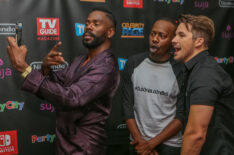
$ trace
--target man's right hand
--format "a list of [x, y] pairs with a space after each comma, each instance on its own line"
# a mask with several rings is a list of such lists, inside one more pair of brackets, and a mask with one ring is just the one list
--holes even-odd
[[58, 42], [50, 51], [44, 59], [43, 58], [42, 69], [43, 75], [48, 75], [51, 69], [50, 70], [50, 66], [54, 65], [58, 65], [62, 63], [64, 63], [64, 58], [62, 57], [62, 53], [60, 52], [58, 52], [58, 48], [62, 45], [62, 42]]

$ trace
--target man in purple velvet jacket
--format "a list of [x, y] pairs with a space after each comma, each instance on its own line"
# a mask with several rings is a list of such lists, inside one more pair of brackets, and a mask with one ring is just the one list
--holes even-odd
[[50, 65], [57, 65], [64, 62], [62, 55], [58, 50], [59, 46], [61, 46], [61, 42], [54, 46], [52, 49], [44, 59], [41, 72], [32, 69], [25, 60], [27, 49], [25, 45], [21, 46], [17, 45], [16, 40], [12, 37], [8, 38], [9, 45], [8, 48], [8, 52], [10, 60], [15, 69], [18, 70], [25, 79], [22, 86], [22, 89], [45, 99], [53, 104], [56, 109], [56, 134], [57, 138], [56, 147], [56, 155], [101, 155], [105, 154], [105, 144], [106, 136], [104, 128], [105, 122], [110, 113], [111, 106], [110, 102], [119, 84], [119, 74], [117, 62], [110, 49], [111, 43], [111, 38], [114, 36], [116, 23], [114, 17], [110, 11], [102, 8], [96, 8], [87, 17], [85, 31], [83, 38], [83, 45], [88, 48], [88, 54], [80, 56], [74, 59], [70, 66], [59, 72], [54, 72], [50, 70]]

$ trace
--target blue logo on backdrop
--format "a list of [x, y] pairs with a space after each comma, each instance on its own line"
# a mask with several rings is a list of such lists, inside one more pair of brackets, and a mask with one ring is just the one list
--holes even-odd
[[124, 68], [127, 61], [127, 59], [122, 58], [118, 58], [119, 71], [120, 70], [121, 72]]
[[76, 36], [82, 36], [84, 33], [85, 24], [77, 23], [75, 23], [75, 26]]

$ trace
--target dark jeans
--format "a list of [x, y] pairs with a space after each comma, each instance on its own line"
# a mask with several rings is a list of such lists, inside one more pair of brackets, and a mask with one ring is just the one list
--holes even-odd
[[[160, 145], [155, 148], [156, 152], [157, 151], [159, 155], [180, 155], [181, 147], [174, 147], [163, 144]], [[128, 155], [137, 155], [137, 154], [133, 146], [131, 144], [129, 148], [130, 150], [129, 149], [130, 154]]]

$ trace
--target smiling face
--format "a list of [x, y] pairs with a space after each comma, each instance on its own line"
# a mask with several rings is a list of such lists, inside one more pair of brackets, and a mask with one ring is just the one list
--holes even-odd
[[184, 23], [180, 23], [176, 31], [176, 36], [173, 38], [172, 43], [175, 49], [174, 55], [174, 59], [178, 61], [186, 62], [190, 60], [194, 55], [195, 47], [195, 40], [193, 39], [193, 35], [191, 31], [191, 25], [188, 24], [188, 30], [186, 27]]
[[149, 42], [150, 46], [149, 50], [150, 52], [150, 56], [154, 61], [159, 62], [164, 62], [168, 60], [170, 56], [171, 42], [171, 41], [174, 36], [175, 27], [171, 22], [164, 20], [159, 20], [155, 22], [152, 28], [151, 32], [149, 36]]
[[111, 21], [107, 18], [106, 13], [101, 11], [92, 11], [88, 16], [86, 20], [86, 25], [84, 31], [83, 39], [82, 41], [85, 47], [86, 46], [88, 48], [95, 48], [102, 44], [103, 43], [108, 39], [112, 37], [111, 35], [110, 37], [108, 32], [112, 26], [112, 25]]

